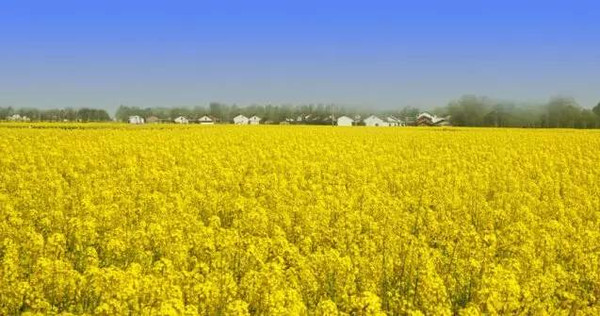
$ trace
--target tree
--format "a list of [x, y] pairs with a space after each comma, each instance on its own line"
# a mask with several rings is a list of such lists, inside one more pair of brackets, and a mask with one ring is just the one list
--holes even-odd
[[108, 121], [110, 120], [110, 116], [108, 114], [105, 110], [97, 109], [82, 108], [77, 111], [77, 117], [83, 122], [97, 122]]
[[131, 115], [131, 111], [129, 107], [122, 105], [120, 105], [116, 112], [115, 117], [117, 120], [122, 121], [127, 121], [130, 115]]
[[22, 108], [17, 111], [19, 115], [24, 116], [25, 116], [31, 120], [33, 121], [37, 121], [40, 120], [40, 110], [33, 108]]
[[451, 117], [452, 123], [459, 126], [483, 126], [485, 117], [488, 112], [490, 107], [489, 102], [486, 98], [471, 95], [467, 95], [456, 101], [451, 102], [448, 106], [448, 113]]
[[61, 120], [64, 120], [73, 121], [77, 120], [77, 111], [71, 108], [68, 108], [61, 110]]
[[588, 109], [584, 109], [581, 113], [581, 122], [579, 127], [584, 128], [594, 128], [598, 127], [598, 122], [600, 121], [600, 117], [596, 116], [593, 111]]
[[592, 110], [596, 115], [600, 116], [600, 101]]
[[551, 99], [547, 105], [548, 121], [549, 127], [568, 127], [572, 128], [576, 126], [580, 120], [581, 113], [581, 109], [574, 99], [566, 97], [556, 97]]
[[[226, 115], [228, 111], [227, 106], [223, 104], [216, 102], [211, 102], [209, 105], [209, 111], [211, 116], [219, 118], [222, 120], [227, 120]], [[238, 114], [233, 114], [236, 115]]]
[[130, 107], [122, 105], [120, 105], [116, 112], [115, 117], [118, 121], [127, 121], [129, 117], [129, 116], [138, 115], [142, 117], [146, 117], [148, 113], [148, 109], [142, 109], [138, 107]]
[[0, 108], [0, 120], [3, 120], [10, 116], [14, 114], [14, 111], [12, 107], [9, 107], [5, 108]]

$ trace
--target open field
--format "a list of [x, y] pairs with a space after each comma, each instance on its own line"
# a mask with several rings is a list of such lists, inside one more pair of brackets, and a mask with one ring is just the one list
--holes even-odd
[[143, 314], [235, 315], [252, 314], [287, 315], [361, 315], [421, 313], [429, 315], [472, 314], [600, 314], [600, 131], [565, 130], [256, 126], [133, 126], [113, 124], [79, 125], [66, 124], [27, 125], [0, 125], [0, 314], [36, 313]]

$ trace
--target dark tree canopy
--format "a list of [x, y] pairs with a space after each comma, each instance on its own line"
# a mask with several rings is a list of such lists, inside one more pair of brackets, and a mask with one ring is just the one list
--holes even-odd
[[593, 113], [594, 113], [599, 116], [600, 116], [600, 101], [593, 109]]
[[12, 107], [0, 108], [0, 120], [6, 119], [6, 118], [15, 114], [18, 114], [23, 117], [27, 117], [31, 121], [62, 122], [62, 121], [81, 122], [101, 122], [110, 121], [111, 118], [107, 111], [102, 109], [83, 108], [77, 109], [68, 108], [56, 109], [45, 109], [27, 108], [13, 109]]

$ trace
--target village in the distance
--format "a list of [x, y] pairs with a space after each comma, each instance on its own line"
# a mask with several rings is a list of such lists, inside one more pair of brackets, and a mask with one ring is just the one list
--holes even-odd
[[[214, 116], [204, 115], [196, 120], [190, 119], [184, 116], [179, 116], [171, 121], [177, 124], [189, 124], [212, 125], [219, 123], [231, 123], [237, 125], [250, 125], [269, 124], [290, 125], [294, 124], [299, 125], [323, 125], [346, 126], [365, 126], [382, 127], [405, 126], [450, 126], [449, 117], [439, 117], [428, 112], [422, 112], [415, 117], [410, 117], [398, 118], [394, 116], [386, 116], [381, 118], [375, 115], [371, 115], [363, 119], [360, 115], [351, 117], [346, 115], [338, 116], [330, 115], [324, 118], [308, 114], [295, 117], [291, 117], [279, 122], [264, 120], [261, 117], [254, 115], [250, 117], [240, 114], [234, 117], [231, 122], [225, 122]], [[171, 120], [162, 120], [155, 116], [145, 118], [138, 115], [133, 115], [128, 118], [129, 124], [143, 124], [170, 123]]]

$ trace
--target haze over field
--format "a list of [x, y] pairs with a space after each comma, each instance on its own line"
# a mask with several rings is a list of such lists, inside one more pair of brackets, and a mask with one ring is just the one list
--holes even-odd
[[0, 107], [95, 107], [114, 112], [120, 104], [143, 107], [208, 105], [211, 101], [245, 105], [256, 103], [327, 103], [384, 109], [412, 106], [431, 108], [442, 106], [466, 93], [534, 103], [545, 102], [553, 95], [573, 96], [582, 107], [592, 108], [598, 101], [600, 58], [600, 5], [593, 1], [495, 1], [422, 1], [411, 3], [376, 1], [251, 1], [98, 1], [93, 3], [73, 1], [8, 1], [0, 5]]

